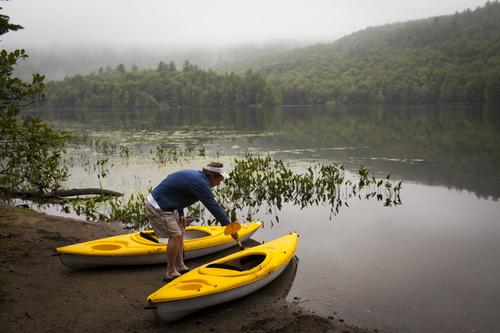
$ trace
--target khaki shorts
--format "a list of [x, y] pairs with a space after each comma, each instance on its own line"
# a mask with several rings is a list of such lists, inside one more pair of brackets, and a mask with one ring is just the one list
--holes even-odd
[[183, 235], [182, 234], [182, 230], [179, 223], [178, 212], [166, 212], [156, 208], [152, 206], [146, 198], [145, 202], [146, 210], [150, 224], [155, 233], [158, 238], [169, 238]]

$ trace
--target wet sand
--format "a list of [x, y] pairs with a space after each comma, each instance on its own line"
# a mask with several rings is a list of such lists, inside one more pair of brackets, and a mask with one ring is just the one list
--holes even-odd
[[[302, 309], [298, 304], [287, 302], [285, 298], [292, 285], [299, 260], [295, 258], [282, 275], [270, 284], [257, 292], [235, 301], [208, 308], [172, 323], [164, 323], [157, 320], [151, 310], [145, 310], [147, 296], [164, 285], [161, 279], [165, 269], [164, 265], [105, 268], [80, 271], [71, 270], [62, 265], [57, 257], [51, 256], [54, 248], [72, 243], [110, 236], [121, 233], [119, 224], [98, 223], [88, 223], [73, 219], [47, 215], [23, 208], [16, 208], [0, 205], [0, 322], [1, 332], [122, 332], [263, 332], [379, 332], [373, 329], [365, 329], [349, 326], [340, 318], [323, 318]], [[200, 259], [189, 260], [187, 264], [192, 268], [237, 250], [237, 247]]]

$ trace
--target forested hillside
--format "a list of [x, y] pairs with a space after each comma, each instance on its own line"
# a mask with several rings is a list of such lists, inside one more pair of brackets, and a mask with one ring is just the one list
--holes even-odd
[[278, 57], [259, 60], [259, 66], [253, 66], [267, 76], [270, 81], [283, 89], [283, 103], [288, 104], [319, 104], [329, 102], [348, 104], [367, 103], [389, 104], [406, 103], [445, 103], [500, 102], [500, 3], [495, 1], [473, 11], [468, 10], [462, 13], [371, 28], [352, 34], [332, 43], [297, 50]]
[[134, 68], [127, 71], [123, 65], [86, 76], [78, 75], [61, 81], [49, 83], [47, 87], [48, 104], [54, 107], [100, 107], [105, 108], [191, 106], [218, 106], [280, 104], [366, 104], [481, 103], [500, 103], [500, 2], [487, 2], [483, 7], [451, 15], [369, 28], [352, 34], [330, 44], [322, 44], [270, 56], [265, 56], [233, 63], [218, 69], [219, 74], [211, 70], [204, 71], [186, 61], [181, 70], [177, 70], [174, 63], [160, 63], [156, 70], [141, 70]]
[[267, 83], [263, 76], [249, 71], [242, 75], [229, 74], [220, 75], [210, 70], [204, 71], [186, 61], [182, 69], [178, 70], [172, 61], [169, 65], [161, 61], [156, 70], [139, 70], [136, 66], [128, 70], [121, 64], [115, 69], [107, 68], [86, 76], [78, 75], [59, 81], [54, 81], [47, 84], [46, 93], [49, 106], [61, 108], [67, 107], [106, 108], [176, 107], [180, 106], [185, 107], [203, 106], [270, 105], [280, 102], [269, 83]]

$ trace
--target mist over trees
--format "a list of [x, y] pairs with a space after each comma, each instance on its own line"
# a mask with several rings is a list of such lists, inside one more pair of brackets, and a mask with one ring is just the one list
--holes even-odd
[[16, 67], [16, 75], [26, 80], [31, 78], [32, 73], [39, 72], [44, 74], [47, 80], [61, 80], [68, 76], [81, 75], [87, 75], [97, 71], [101, 67], [107, 67], [116, 68], [120, 63], [130, 68], [134, 65], [142, 69], [155, 69], [161, 59], [166, 59], [180, 65], [187, 59], [192, 63], [205, 70], [212, 68], [217, 71], [224, 65], [233, 63], [237, 60], [249, 60], [264, 56], [269, 56], [297, 48], [312, 45], [289, 40], [276, 41], [260, 44], [252, 44], [236, 47], [212, 48], [193, 47], [188, 49], [170, 48], [161, 46], [148, 48], [140, 47], [113, 47], [104, 45], [58, 46], [53, 46], [43, 49], [35, 47], [25, 47], [31, 56]]
[[177, 70], [174, 64], [159, 63], [157, 70], [139, 70], [136, 66], [127, 71], [124, 65], [110, 68], [85, 76], [78, 75], [48, 84], [47, 91], [49, 107], [97, 107], [102, 108], [257, 105], [280, 104], [291, 105], [330, 104], [411, 104], [444, 103], [500, 103], [500, 2], [489, 2], [473, 11], [469, 10], [452, 15], [368, 28], [328, 44], [321, 44], [272, 55], [254, 53], [237, 61], [229, 62], [219, 61], [214, 70], [205, 70], [186, 62], [181, 70]]
[[319, 104], [331, 102], [345, 104], [454, 103], [500, 102], [500, 3], [495, 1], [473, 11], [468, 10], [462, 13], [371, 28], [353, 34], [330, 44], [319, 45], [294, 51], [273, 59], [259, 59], [259, 66], [249, 66], [262, 73], [275, 85], [282, 87], [284, 104]]

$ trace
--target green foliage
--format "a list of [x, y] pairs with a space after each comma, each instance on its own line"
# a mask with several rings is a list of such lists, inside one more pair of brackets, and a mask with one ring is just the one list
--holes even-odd
[[[30, 191], [41, 192], [60, 188], [61, 182], [67, 178], [67, 169], [60, 162], [65, 149], [66, 134], [55, 132], [39, 119], [27, 117], [23, 118], [19, 115], [20, 109], [42, 98], [44, 89], [43, 76], [34, 73], [31, 83], [26, 83], [13, 76], [14, 67], [18, 61], [27, 57], [25, 50], [17, 50], [10, 52], [3, 49], [0, 53], [0, 192]], [[23, 27], [10, 24], [8, 16], [0, 15], [0, 34], [4, 34], [10, 30], [17, 30]]]
[[368, 28], [329, 44], [322, 44], [277, 55], [264, 57], [234, 65], [231, 69], [244, 69], [251, 68], [267, 77], [268, 81], [282, 89], [283, 104], [364, 104], [447, 103], [500, 103], [500, 4], [496, 1], [474, 10], [452, 15]]
[[72, 208], [76, 215], [81, 216], [85, 216], [86, 219], [90, 221], [105, 220], [109, 220], [109, 215], [106, 211], [107, 203], [112, 201], [113, 199], [108, 196], [100, 195], [95, 197], [79, 198], [64, 199], [60, 202], [62, 209], [65, 213], [70, 213]]
[[500, 103], [500, 4], [496, 1], [472, 11], [468, 10], [452, 15], [368, 28], [328, 44], [322, 44], [278, 54], [243, 60], [218, 69], [231, 74], [218, 74], [211, 70], [204, 71], [186, 61], [179, 71], [173, 63], [167, 64], [161, 61], [155, 70], [126, 69], [124, 65], [100, 70], [95, 74], [84, 76], [78, 75], [48, 84], [47, 91], [49, 106], [55, 107], [100, 108], [148, 108], [268, 105], [274, 104], [295, 105], [326, 104], [330, 105], [353, 104], [416, 104], [439, 103]]
[[23, 191], [33, 191], [41, 193], [46, 191], [60, 189], [62, 181], [66, 180], [68, 175], [67, 168], [61, 164], [62, 155], [65, 150], [65, 134], [55, 132], [39, 119], [31, 118], [20, 120], [13, 118], [5, 118], [0, 114], [0, 131], [2, 135], [2, 141], [0, 145], [0, 152], [2, 156], [0, 160], [0, 190], [4, 192]]
[[48, 105], [52, 107], [89, 108], [110, 108], [114, 109], [135, 108], [159, 108], [209, 106], [262, 105], [274, 104], [278, 102], [277, 94], [266, 81], [263, 76], [249, 71], [241, 76], [231, 74], [219, 75], [212, 71], [204, 71], [186, 61], [179, 72], [174, 65], [161, 62], [156, 70], [142, 70], [136, 69], [128, 71], [123, 65], [119, 65], [115, 70], [100, 71], [96, 74], [84, 76], [79, 75], [56, 82], [50, 82], [47, 86]]
[[123, 198], [115, 198], [109, 202], [111, 207], [109, 217], [110, 220], [116, 220], [128, 222], [137, 225], [145, 225], [148, 220], [146, 212], [145, 203], [145, 196], [141, 193], [135, 195], [131, 195], [127, 202], [123, 202]]
[[177, 162], [180, 160], [187, 160], [191, 158], [197, 154], [202, 157], [205, 156], [205, 146], [201, 145], [196, 153], [194, 147], [190, 146], [184, 147], [180, 147], [177, 145], [171, 145], [167, 148], [160, 145], [156, 146], [155, 156], [153, 156], [153, 161], [159, 165], [163, 165], [168, 162]]
[[[16, 31], [22, 29], [23, 29], [23, 27], [19, 25], [9, 23], [10, 19], [9, 17], [5, 15], [0, 13], [0, 35], [2, 35], [10, 31]], [[2, 10], [2, 7], [0, 7], [0, 10]]]
[[141, 193], [137, 194], [133, 194], [126, 200], [120, 197], [113, 197], [102, 195], [91, 197], [68, 199], [64, 199], [59, 202], [64, 212], [69, 213], [72, 211], [79, 216], [84, 216], [89, 221], [120, 221], [132, 224], [136, 227], [147, 225], [148, 220], [145, 207], [145, 196]]
[[[235, 159], [230, 182], [224, 183], [214, 192], [217, 199], [227, 210], [232, 221], [237, 220], [237, 212], [244, 215], [247, 220], [254, 219], [263, 208], [266, 214], [271, 214], [278, 223], [278, 214], [285, 204], [295, 205], [303, 208], [315, 205], [329, 205], [332, 215], [337, 215], [343, 206], [348, 207], [348, 201], [355, 198], [362, 200], [369, 200], [374, 198], [385, 206], [395, 206], [401, 204], [400, 196], [401, 182], [394, 184], [389, 180], [389, 176], [385, 179], [376, 179], [367, 169], [360, 166], [357, 177], [346, 177], [343, 167], [336, 164], [316, 164], [307, 168], [304, 172], [295, 172], [280, 160], [275, 160], [268, 156], [264, 157], [247, 156], [240, 159]], [[147, 225], [148, 221], [144, 204], [145, 194], [132, 194], [126, 202], [123, 198], [113, 198], [102, 196], [93, 198], [65, 200], [67, 211], [71, 205], [78, 215], [83, 215], [89, 220], [118, 220], [139, 227]], [[216, 222], [200, 203], [188, 207], [188, 216], [199, 216], [201, 220], [208, 224], [212, 224]]]
[[333, 215], [337, 214], [342, 206], [348, 206], [348, 200], [355, 197], [368, 200], [374, 197], [383, 202], [385, 206], [401, 205], [400, 196], [401, 183], [394, 185], [389, 181], [389, 177], [385, 180], [377, 180], [374, 176], [370, 176], [366, 168], [360, 167], [358, 174], [359, 181], [355, 183], [350, 179], [346, 178], [343, 167], [336, 164], [316, 164], [307, 168], [304, 172], [298, 173], [293, 171], [282, 160], [275, 160], [270, 157], [259, 157], [247, 156], [242, 159], [235, 159], [235, 164], [231, 174], [231, 181], [217, 189], [216, 196], [223, 206], [232, 210], [246, 211], [246, 219], [253, 219], [256, 213], [263, 208], [267, 209], [267, 213], [274, 213], [277, 220], [277, 211], [281, 210], [286, 203], [305, 208], [313, 205], [328, 204]]

